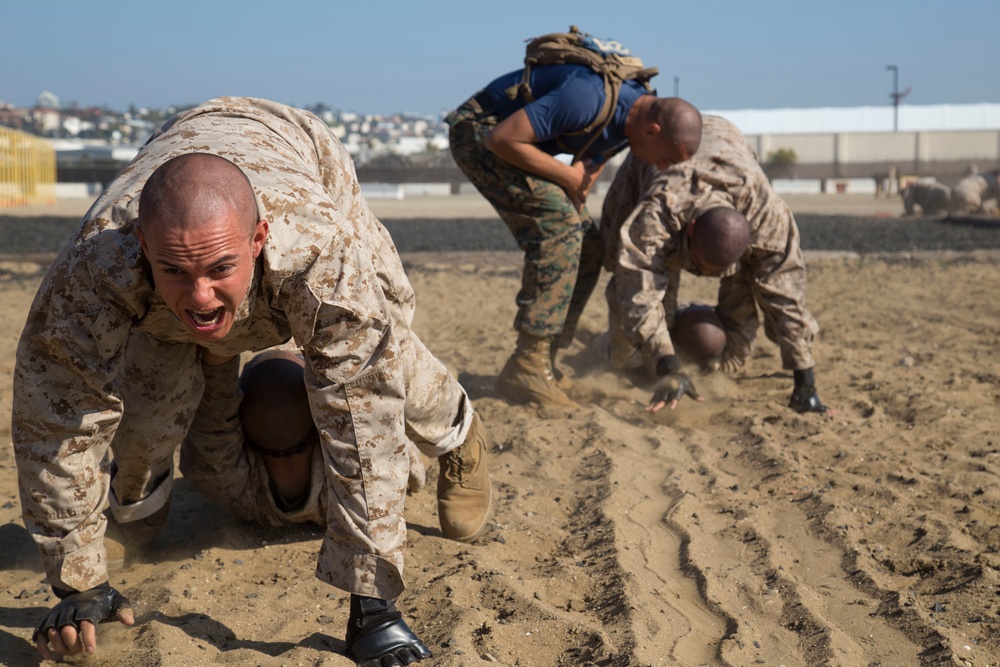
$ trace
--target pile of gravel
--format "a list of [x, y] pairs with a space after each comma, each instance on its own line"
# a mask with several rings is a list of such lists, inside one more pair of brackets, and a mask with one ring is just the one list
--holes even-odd
[[[944, 222], [930, 218], [876, 218], [836, 215], [803, 214], [796, 217], [801, 235], [801, 246], [805, 250], [844, 251], [860, 253], [882, 253], [944, 250], [961, 251], [1000, 248], [1000, 221], [973, 218]], [[383, 221], [401, 252], [495, 251], [518, 250], [509, 232], [501, 220], [465, 219], [401, 219]], [[71, 236], [79, 223], [77, 218], [36, 217], [20, 218], [0, 215], [0, 255], [57, 253]]]

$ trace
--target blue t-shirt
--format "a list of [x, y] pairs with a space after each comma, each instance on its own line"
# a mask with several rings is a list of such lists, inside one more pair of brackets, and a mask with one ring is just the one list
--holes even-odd
[[[486, 87], [486, 92], [492, 99], [494, 107], [501, 121], [523, 107], [539, 140], [538, 148], [551, 155], [575, 152], [587, 142], [591, 135], [567, 136], [572, 132], [582, 130], [596, 118], [605, 101], [603, 77], [584, 65], [567, 64], [532, 67], [530, 83], [534, 101], [527, 105], [521, 95], [512, 100], [505, 94], [507, 89], [520, 83], [523, 76], [523, 68], [497, 78]], [[651, 93], [642, 85], [633, 81], [626, 81], [621, 88], [614, 116], [602, 133], [587, 150], [586, 157], [609, 157], [623, 150], [628, 145], [624, 133], [625, 120], [633, 104], [642, 95]]]

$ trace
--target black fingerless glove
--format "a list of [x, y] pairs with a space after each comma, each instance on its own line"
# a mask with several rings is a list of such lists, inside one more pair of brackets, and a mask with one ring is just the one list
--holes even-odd
[[690, 378], [681, 371], [682, 363], [677, 355], [667, 355], [658, 360], [656, 366], [656, 373], [658, 377], [652, 400], [653, 404], [660, 402], [671, 403], [674, 399], [678, 401], [686, 395], [694, 399], [699, 399], [700, 395]]
[[87, 620], [95, 625], [116, 620], [120, 611], [131, 606], [129, 599], [105, 582], [86, 591], [80, 592], [53, 587], [53, 592], [62, 600], [50, 610], [36, 629], [33, 635], [33, 640], [40, 635], [47, 636], [48, 630], [54, 628], [58, 630], [67, 626], [72, 626], [80, 631], [80, 622]]

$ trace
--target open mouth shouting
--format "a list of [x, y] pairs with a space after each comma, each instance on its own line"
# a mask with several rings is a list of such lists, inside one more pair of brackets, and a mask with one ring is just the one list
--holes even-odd
[[266, 221], [258, 221], [252, 240], [247, 239], [247, 221], [230, 211], [217, 219], [207, 212], [185, 214], [170, 224], [154, 219], [147, 226], [148, 235], [136, 226], [144, 258], [148, 264], [152, 285], [188, 335], [202, 342], [223, 340], [235, 324], [242, 305], [249, 302], [254, 281], [256, 261], [262, 251], [268, 228]]
[[193, 329], [199, 332], [210, 333], [217, 330], [222, 324], [225, 312], [225, 308], [222, 306], [214, 309], [193, 311], [189, 309], [185, 310], [189, 322]]

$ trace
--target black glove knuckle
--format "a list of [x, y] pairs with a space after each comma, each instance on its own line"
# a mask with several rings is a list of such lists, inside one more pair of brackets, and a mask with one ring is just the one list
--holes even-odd
[[46, 615], [35, 631], [34, 636], [45, 635], [52, 629], [61, 630], [66, 627], [72, 627], [79, 631], [81, 621], [88, 621], [95, 624], [112, 620], [118, 611], [130, 605], [128, 599], [109, 586], [102, 586], [86, 591], [75, 593], [64, 598]]

